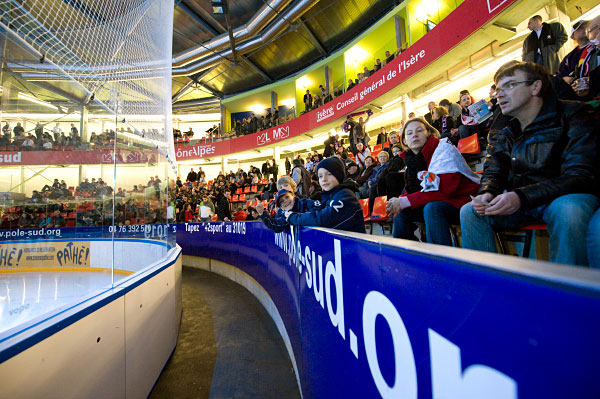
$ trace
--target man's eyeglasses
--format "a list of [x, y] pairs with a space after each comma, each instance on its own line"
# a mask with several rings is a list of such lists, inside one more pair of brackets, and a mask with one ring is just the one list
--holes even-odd
[[587, 28], [587, 33], [589, 34], [591, 32], [600, 28], [600, 24], [596, 24], [592, 26]]
[[505, 84], [501, 86], [497, 86], [495, 93], [496, 96], [502, 92], [504, 92], [508, 90], [511, 90], [516, 87], [520, 85], [525, 84], [530, 85], [536, 81], [537, 80], [525, 80], [523, 81], [512, 81]]

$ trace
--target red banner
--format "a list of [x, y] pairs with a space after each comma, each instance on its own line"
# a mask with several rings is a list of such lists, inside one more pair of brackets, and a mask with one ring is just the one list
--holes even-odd
[[[0, 152], [0, 166], [17, 165], [60, 165], [83, 164], [110, 164], [114, 162], [112, 151], [88, 150], [90, 151], [18, 151]], [[150, 152], [122, 150], [117, 152], [117, 163], [145, 163], [157, 161], [157, 154]]]

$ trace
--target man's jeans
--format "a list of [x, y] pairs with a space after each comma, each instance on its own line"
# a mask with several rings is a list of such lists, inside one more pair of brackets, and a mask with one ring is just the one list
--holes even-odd
[[521, 210], [506, 216], [483, 216], [478, 214], [469, 202], [461, 208], [460, 217], [463, 247], [468, 249], [472, 249], [490, 252], [496, 252], [496, 246], [494, 238], [494, 229], [514, 229], [530, 224], [543, 222], [547, 224], [547, 230], [550, 237], [550, 261], [565, 264], [584, 265], [588, 264], [586, 249], [586, 234], [590, 220], [600, 203], [597, 197], [591, 194], [569, 194], [557, 198], [548, 205], [525, 211]]

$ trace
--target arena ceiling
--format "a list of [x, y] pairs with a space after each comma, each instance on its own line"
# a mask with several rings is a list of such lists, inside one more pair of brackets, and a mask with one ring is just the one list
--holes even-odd
[[[225, 14], [214, 14], [209, 0], [176, 0], [174, 9], [173, 66], [173, 99], [176, 107], [186, 104], [196, 104], [200, 109], [214, 107], [213, 100], [225, 97], [267, 84], [289, 76], [332, 54], [374, 23], [398, 4], [399, 0], [228, 0], [229, 10], [225, 10]], [[230, 41], [230, 31], [234, 41]]]

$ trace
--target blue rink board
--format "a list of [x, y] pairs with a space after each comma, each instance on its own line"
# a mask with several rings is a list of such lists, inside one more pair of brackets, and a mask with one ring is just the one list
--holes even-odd
[[[600, 277], [592, 271], [518, 259], [444, 248], [386, 239], [375, 241], [364, 235], [350, 235], [328, 230], [304, 228], [276, 235], [258, 222], [232, 223], [177, 224], [177, 241], [185, 254], [219, 260], [237, 267], [251, 276], [268, 292], [282, 317], [293, 347], [305, 398], [425, 398], [438, 397], [461, 398], [600, 398], [600, 345], [596, 334], [600, 331]], [[292, 241], [301, 251], [290, 251]]]

